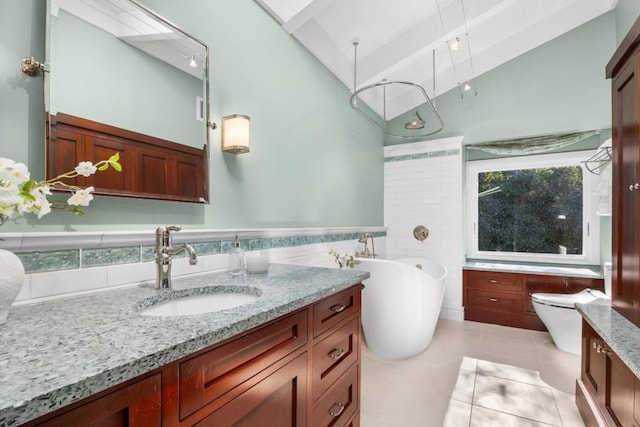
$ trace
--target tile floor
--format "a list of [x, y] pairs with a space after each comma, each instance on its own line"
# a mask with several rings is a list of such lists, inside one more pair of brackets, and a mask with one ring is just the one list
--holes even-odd
[[459, 373], [449, 404], [448, 410], [443, 423], [444, 427], [457, 427], [461, 426], [484, 427], [552, 426], [556, 427], [584, 425], [573, 401], [574, 396], [551, 387], [542, 380], [538, 371], [471, 358], [463, 357]]
[[[575, 382], [580, 372], [580, 357], [560, 351], [554, 345], [548, 333], [539, 332], [473, 322], [460, 322], [440, 319], [429, 349], [420, 355], [404, 361], [390, 361], [378, 359], [363, 346], [362, 361], [361, 421], [363, 427], [442, 427], [446, 411], [457, 381], [460, 367], [464, 357], [483, 360], [538, 371], [542, 381], [558, 390], [552, 397], [573, 409]], [[583, 427], [580, 419], [569, 418], [561, 420], [563, 427]], [[491, 419], [489, 426], [514, 425], [501, 423], [499, 419]], [[493, 414], [479, 408], [475, 416], [480, 417]]]

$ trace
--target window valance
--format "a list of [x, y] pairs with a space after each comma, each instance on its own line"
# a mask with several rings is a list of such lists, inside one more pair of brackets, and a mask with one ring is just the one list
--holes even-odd
[[599, 134], [600, 130], [591, 130], [589, 131], [577, 132], [566, 134], [552, 135], [499, 141], [466, 145], [467, 150], [477, 150], [496, 155], [505, 156], [513, 156], [539, 154], [548, 153], [563, 148], [581, 141], [592, 136]]

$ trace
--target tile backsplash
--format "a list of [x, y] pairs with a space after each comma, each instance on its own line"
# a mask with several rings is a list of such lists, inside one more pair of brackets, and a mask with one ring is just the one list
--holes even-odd
[[[17, 300], [21, 303], [72, 293], [91, 291], [153, 280], [155, 276], [154, 249], [154, 232], [133, 231], [128, 233], [118, 232], [92, 233], [6, 233], [2, 235], [4, 248], [14, 251], [22, 261], [27, 275], [23, 289]], [[183, 230], [173, 235], [174, 246], [187, 242], [193, 246], [198, 256], [198, 265], [190, 266], [182, 254], [173, 261], [173, 275], [176, 276], [226, 268], [227, 255], [237, 233], [244, 250], [248, 252], [267, 252], [273, 262], [318, 263], [333, 266], [328, 251], [332, 249], [352, 253], [357, 245], [357, 239], [364, 233], [372, 233], [376, 239], [376, 249], [382, 254], [385, 247], [386, 231], [385, 227], [352, 227], [344, 228], [276, 229], [231, 231], [227, 230]]]

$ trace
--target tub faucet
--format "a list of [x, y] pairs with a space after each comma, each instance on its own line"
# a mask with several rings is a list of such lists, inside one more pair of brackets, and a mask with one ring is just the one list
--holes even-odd
[[[374, 236], [370, 233], [362, 234], [357, 243], [364, 243], [364, 249], [360, 252], [356, 251], [355, 256], [363, 258], [374, 258], [378, 255], [375, 252]], [[369, 237], [371, 240], [371, 252], [368, 248], [368, 243]]]
[[194, 266], [197, 262], [197, 258], [196, 253], [192, 246], [186, 243], [176, 248], [172, 248], [172, 241], [171, 232], [180, 231], [181, 227], [173, 225], [171, 226], [161, 226], [156, 229], [156, 238], [154, 251], [157, 270], [156, 285], [156, 289], [167, 289], [171, 288], [171, 271], [172, 257], [186, 251], [189, 256], [189, 264]]

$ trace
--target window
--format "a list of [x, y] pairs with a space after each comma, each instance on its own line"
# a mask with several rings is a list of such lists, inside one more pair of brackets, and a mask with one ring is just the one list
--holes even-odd
[[587, 171], [582, 162], [592, 153], [583, 151], [579, 152], [468, 162], [467, 167], [467, 254], [468, 258], [574, 264], [597, 264], [599, 260], [599, 234], [597, 217], [591, 203], [592, 186], [595, 176]]

